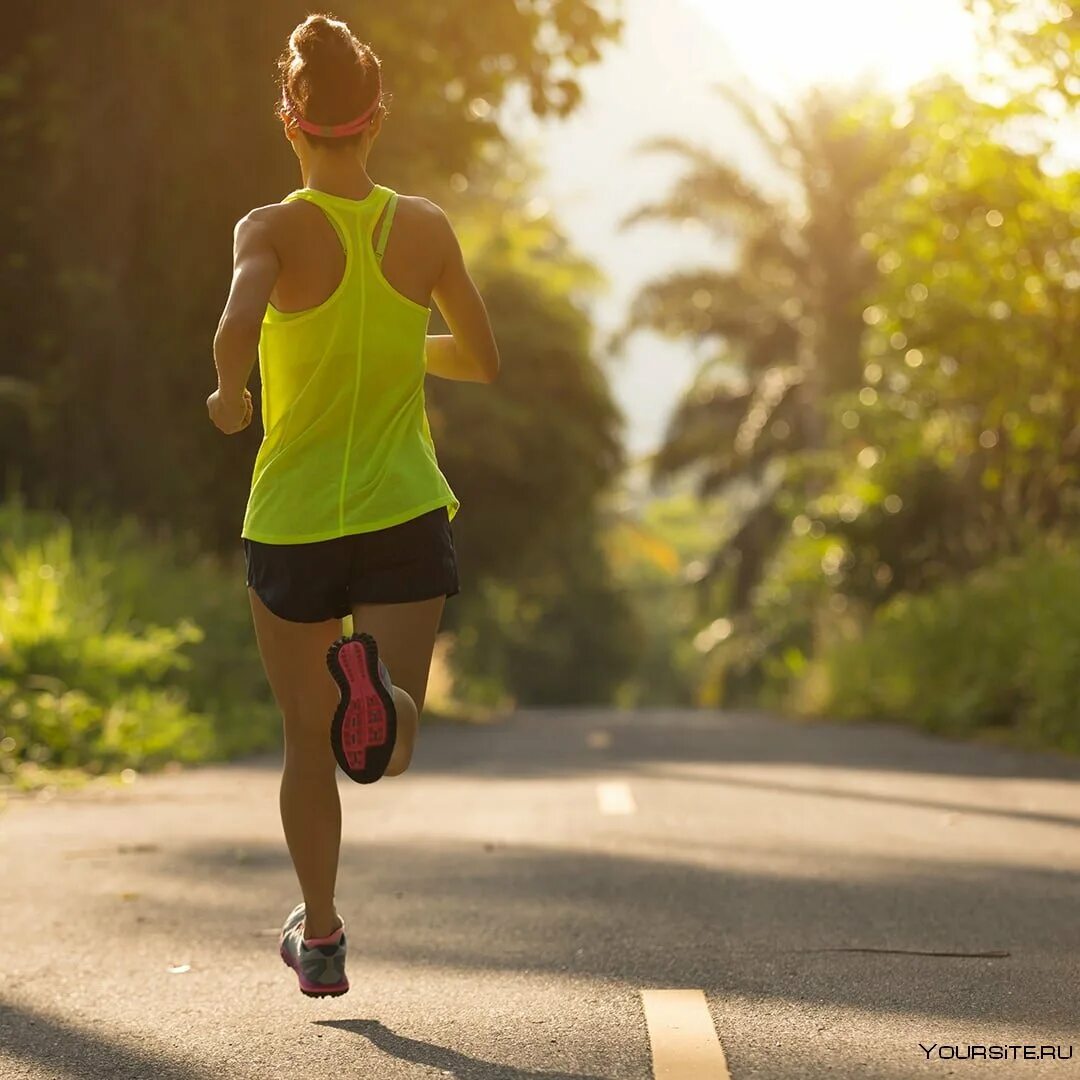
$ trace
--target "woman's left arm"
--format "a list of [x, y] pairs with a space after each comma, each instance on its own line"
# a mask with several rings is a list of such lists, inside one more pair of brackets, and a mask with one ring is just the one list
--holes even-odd
[[253, 406], [247, 382], [258, 358], [258, 347], [262, 321], [280, 270], [280, 263], [267, 213], [271, 207], [255, 209], [238, 222], [234, 231], [234, 269], [230, 292], [215, 335], [213, 349], [219, 387], [207, 398], [208, 413], [215, 425], [226, 434], [233, 434], [247, 427], [252, 418]]

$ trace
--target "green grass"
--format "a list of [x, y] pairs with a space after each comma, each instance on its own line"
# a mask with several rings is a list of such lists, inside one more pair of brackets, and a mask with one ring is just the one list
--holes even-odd
[[219, 760], [280, 745], [279, 723], [255, 647], [241, 565], [200, 554], [193, 539], [153, 533], [133, 521], [73, 523], [59, 515], [27, 510], [16, 501], [0, 506], [0, 689], [0, 776], [15, 786], [32, 786], [79, 771], [92, 775], [128, 769], [154, 769], [165, 763]]

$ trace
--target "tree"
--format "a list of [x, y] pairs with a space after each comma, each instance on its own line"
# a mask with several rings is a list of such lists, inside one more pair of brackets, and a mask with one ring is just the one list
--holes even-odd
[[[504, 364], [498, 380], [478, 393], [476, 387], [430, 379], [428, 401], [441, 464], [463, 507], [454, 527], [464, 594], [447, 608], [446, 626], [458, 633], [454, 657], [463, 693], [474, 698], [497, 697], [509, 688], [524, 703], [608, 702], [636, 656], [635, 620], [624, 597], [616, 590], [600, 541], [598, 501], [622, 468], [621, 420], [596, 357], [591, 324], [581, 302], [597, 281], [596, 271], [576, 257], [550, 217], [529, 209], [526, 169], [495, 206], [478, 194], [469, 207], [462, 239], [488, 307]], [[503, 175], [514, 175], [505, 159]]]
[[827, 524], [850, 548], [846, 587], [877, 604], [898, 590], [917, 591], [1022, 549], [1038, 535], [1075, 526], [1080, 508], [1080, 377], [1075, 364], [1075, 328], [1080, 320], [1080, 173], [1050, 174], [1044, 162], [1046, 147], [1015, 146], [1007, 136], [1026, 104], [995, 106], [973, 99], [953, 81], [945, 79], [914, 94], [906, 127], [910, 141], [904, 154], [860, 208], [865, 245], [882, 270], [872, 303], [866, 309], [864, 385], [842, 406], [854, 416], [848, 460], [862, 480], [859, 512]]
[[836, 388], [828, 405], [834, 424], [832, 474], [822, 489], [792, 505], [799, 509], [755, 590], [752, 616], [711, 661], [719, 678], [732, 671], [757, 696], [765, 673], [771, 692], [786, 686], [835, 633], [858, 634], [880, 606], [896, 594], [923, 592], [1031, 548], [1039, 540], [1075, 529], [1080, 508], [1080, 387], [1072, 358], [1080, 306], [1080, 245], [1077, 240], [1080, 175], [1050, 171], [1025, 98], [999, 106], [975, 99], [949, 78], [919, 87], [889, 121], [904, 134], [896, 160], [851, 210], [860, 243], [876, 269], [862, 311], [861, 376], [853, 386]]
[[1076, 60], [1080, 53], [1080, 8], [1070, 0], [965, 0], [966, 8], [976, 15], [984, 43], [1004, 53], [1011, 67], [1010, 82], [1019, 74], [1028, 85], [1036, 90], [1048, 89], [1059, 96], [1064, 108], [1075, 110], [1080, 101], [1080, 78]]
[[745, 492], [745, 512], [717, 553], [710, 577], [725, 569], [732, 571], [731, 611], [743, 611], [799, 504], [829, 476], [831, 437], [828, 408], [833, 395], [861, 380], [860, 340], [865, 293], [876, 275], [873, 263], [862, 248], [851, 209], [884, 173], [901, 140], [889, 126], [873, 120], [886, 112], [885, 101], [812, 90], [797, 111], [756, 105], [745, 94], [723, 87], [725, 96], [764, 144], [793, 192], [788, 199], [767, 194], [758, 184], [707, 150], [669, 139], [650, 144], [651, 149], [675, 152], [684, 158], [689, 168], [665, 199], [639, 209], [627, 223], [650, 219], [699, 221], [721, 239], [736, 238], [739, 250], [732, 269], [709, 267], [677, 273], [647, 285], [635, 300], [625, 333], [645, 326], [667, 335], [716, 343], [716, 349], [675, 411], [653, 466], [657, 480], [688, 469], [699, 473], [701, 494]]

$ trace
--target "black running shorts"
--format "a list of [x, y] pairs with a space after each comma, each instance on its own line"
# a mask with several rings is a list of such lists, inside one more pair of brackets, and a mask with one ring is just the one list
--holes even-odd
[[456, 558], [447, 508], [441, 507], [402, 523], [384, 529], [315, 542], [296, 544], [268, 544], [244, 538], [248, 584], [271, 612], [286, 620], [305, 623], [344, 618], [356, 603], [402, 603], [455, 595], [459, 590]]

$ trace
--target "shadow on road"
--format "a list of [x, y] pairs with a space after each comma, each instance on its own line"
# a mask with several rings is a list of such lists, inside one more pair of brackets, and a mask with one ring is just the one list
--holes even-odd
[[[714, 829], [682, 836], [639, 834], [635, 852], [457, 840], [343, 841], [338, 899], [345, 917], [353, 904], [365, 907], [365, 935], [353, 941], [357, 961], [457, 972], [549, 972], [561, 978], [578, 976], [633, 987], [700, 987], [724, 996], [808, 1002], [944, 1021], [1074, 1026], [1080, 1011], [1080, 985], [1058, 985], [1061, 959], [1080, 953], [1080, 925], [1074, 917], [1080, 874], [1069, 870], [1019, 865], [835, 853], [816, 865], [791, 854], [730, 846], [718, 821]], [[259, 858], [238, 866], [228, 846], [199, 843], [161, 853], [146, 868], [177, 882], [174, 903], [160, 903], [139, 933], [154, 934], [154, 923], [222, 926], [266, 923], [266, 897], [295, 891], [290, 869]], [[811, 950], [882, 949], [964, 952], [1006, 951], [1008, 958], [917, 956]], [[210, 873], [220, 886], [214, 904], [193, 901], [181, 883]]]
[[507, 1065], [477, 1059], [442, 1046], [402, 1036], [375, 1020], [322, 1020], [313, 1022], [322, 1026], [333, 1027], [363, 1035], [384, 1053], [402, 1060], [439, 1069], [455, 1080], [604, 1080], [604, 1078], [580, 1074], [541, 1072], [517, 1069]]
[[37, 1065], [69, 1080], [145, 1080], [149, 1077], [159, 1080], [216, 1080], [221, 1074], [178, 1063], [169, 1056], [118, 1044], [98, 1035], [66, 1025], [46, 1015], [21, 1008], [0, 999], [0, 1052], [31, 1067]]

